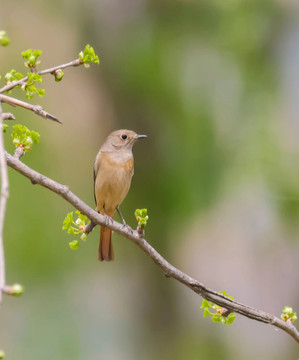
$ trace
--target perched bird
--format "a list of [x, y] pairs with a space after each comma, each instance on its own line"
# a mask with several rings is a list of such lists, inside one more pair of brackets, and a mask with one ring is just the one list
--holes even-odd
[[[124, 224], [126, 224], [122, 215], [119, 209], [120, 205], [128, 193], [134, 171], [134, 160], [132, 150], [134, 144], [137, 139], [148, 137], [145, 135], [137, 135], [134, 131], [122, 129], [112, 132], [101, 147], [96, 157], [94, 167], [94, 194], [98, 212], [113, 218], [116, 210], [117, 210]], [[101, 226], [100, 235], [100, 241], [98, 255], [98, 259], [101, 261], [105, 260], [110, 261], [114, 259], [114, 254], [111, 240], [112, 232], [108, 227]]]

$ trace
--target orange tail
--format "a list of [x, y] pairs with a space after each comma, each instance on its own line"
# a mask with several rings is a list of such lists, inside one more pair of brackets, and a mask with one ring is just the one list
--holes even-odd
[[104, 227], [101, 226], [100, 231], [100, 241], [98, 255], [98, 260], [101, 261], [110, 261], [114, 260], [114, 253], [112, 243], [112, 232], [110, 228]]

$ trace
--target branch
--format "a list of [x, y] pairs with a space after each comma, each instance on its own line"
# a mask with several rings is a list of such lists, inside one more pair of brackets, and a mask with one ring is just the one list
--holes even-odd
[[270, 324], [281, 329], [290, 335], [299, 343], [299, 333], [293, 324], [285, 322], [278, 318], [270, 314], [232, 300], [221, 294], [208, 288], [203, 284], [184, 273], [172, 265], [166, 260], [141, 236], [134, 230], [128, 226], [123, 225], [109, 218], [109, 224], [106, 217], [98, 213], [87, 205], [83, 201], [70, 191], [68, 186], [60, 184], [49, 178], [37, 172], [26, 165], [15, 157], [5, 152], [7, 164], [15, 170], [31, 180], [32, 183], [40, 185], [58, 194], [89, 218], [92, 222], [88, 227], [88, 233], [92, 230], [95, 224], [100, 225], [107, 226], [114, 231], [133, 241], [138, 246], [160, 267], [167, 277], [173, 278], [185, 285], [205, 299], [225, 308], [227, 312], [235, 312], [248, 318], [265, 323]]
[[6, 209], [6, 205], [9, 194], [9, 182], [8, 178], [7, 165], [4, 150], [4, 143], [2, 126], [4, 118], [2, 111], [1, 100], [0, 103], [0, 163], [1, 185], [0, 211], [0, 302], [2, 302], [2, 292], [6, 284], [5, 265], [5, 261], [3, 239], [3, 232], [4, 224]]
[[[43, 75], [48, 73], [55, 74], [55, 71], [61, 69], [65, 69], [63, 68], [78, 66], [83, 64], [84, 62], [80, 59], [79, 58], [75, 60], [67, 63], [37, 72], [39, 75]], [[5, 86], [0, 89], [0, 94], [1, 94], [10, 90], [19, 85], [21, 85], [28, 80], [28, 76], [25, 77], [17, 81], [11, 83]]]
[[[0, 99], [3, 102], [13, 106], [19, 106], [31, 111], [40, 116], [44, 118], [52, 120], [61, 123], [61, 121], [56, 117], [47, 112], [39, 105], [33, 105], [5, 95], [1, 95], [3, 93], [11, 90], [17, 86], [24, 84], [28, 79], [28, 75], [26, 77], [8, 84], [0, 89]], [[79, 59], [57, 66], [50, 68], [37, 72], [38, 74], [43, 75], [49, 73], [55, 75], [55, 71], [69, 67], [73, 67], [78, 66], [84, 64], [83, 60]]]
[[15, 120], [15, 118], [13, 114], [11, 113], [3, 113], [2, 111], [2, 120]]
[[36, 114], [46, 119], [48, 119], [61, 123], [61, 122], [58, 118], [51, 114], [47, 112], [39, 105], [33, 105], [17, 99], [6, 95], [0, 94], [0, 101], [1, 101], [12, 106], [18, 106], [34, 112]]

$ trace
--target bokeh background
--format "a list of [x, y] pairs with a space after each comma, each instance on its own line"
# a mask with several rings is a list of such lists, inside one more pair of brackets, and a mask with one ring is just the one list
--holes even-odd
[[[128, 128], [149, 136], [135, 145], [135, 174], [130, 192], [122, 206], [122, 211], [128, 223], [135, 228], [134, 209], [147, 207], [150, 219], [145, 238], [171, 263], [215, 290], [226, 290], [239, 301], [279, 316], [285, 304], [299, 309], [298, 271], [299, 201], [299, 6], [296, 0], [178, 0], [174, 1], [142, 0], [67, 0], [61, 1], [3, 0], [0, 7], [0, 27], [8, 32], [12, 42], [8, 48], [0, 48], [2, 76], [13, 68], [25, 72], [20, 52], [29, 48], [43, 49], [41, 69], [74, 60], [88, 42], [100, 57], [100, 66], [68, 68], [62, 83], [55, 83], [51, 76], [44, 77], [45, 97], [32, 99], [64, 122], [62, 126], [42, 119], [26, 111], [3, 106], [6, 111], [13, 111], [19, 122], [41, 133], [41, 142], [22, 160], [35, 169], [64, 184], [90, 205], [94, 207], [92, 168], [95, 155], [108, 133], [118, 128]], [[74, 208], [56, 195], [32, 183], [10, 169], [10, 193], [5, 228], [7, 283], [21, 282], [27, 290], [22, 298], [5, 298], [0, 309], [0, 347], [5, 350], [8, 359], [78, 359], [82, 360], [149, 359], [260, 359], [269, 360], [294, 359], [298, 357], [298, 345], [287, 335], [269, 326], [238, 316], [232, 327], [215, 324], [202, 316], [201, 299], [179, 283], [165, 278], [160, 270], [130, 241], [114, 233], [115, 263], [97, 263], [99, 228], [95, 229], [76, 252], [69, 249], [70, 236], [61, 231], [63, 217]], [[9, 132], [6, 136], [7, 148], [12, 151]], [[13, 95], [25, 98], [19, 89]]]

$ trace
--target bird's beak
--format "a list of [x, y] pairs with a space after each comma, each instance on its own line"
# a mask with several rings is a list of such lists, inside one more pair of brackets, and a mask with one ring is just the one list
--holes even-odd
[[137, 134], [136, 139], [147, 138], [147, 135], [141, 135]]

